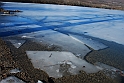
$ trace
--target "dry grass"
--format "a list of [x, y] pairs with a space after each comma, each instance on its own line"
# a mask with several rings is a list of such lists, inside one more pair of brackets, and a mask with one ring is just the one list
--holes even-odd
[[7, 1], [22, 2], [31, 2], [35, 3], [50, 4], [59, 4], [62, 5], [60, 4], [65, 5], [69, 5], [80, 6], [89, 7], [102, 8], [111, 9], [124, 10], [124, 0], [4, 0], [2, 1]]

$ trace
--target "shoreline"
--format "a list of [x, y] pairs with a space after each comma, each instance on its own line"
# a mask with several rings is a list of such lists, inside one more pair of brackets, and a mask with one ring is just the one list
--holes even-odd
[[[14, 76], [17, 77], [22, 80], [29, 83], [36, 83], [38, 79], [39, 80], [44, 81], [47, 83], [58, 83], [60, 80], [61, 82], [59, 83], [71, 83], [73, 82], [70, 82], [72, 80], [78, 79], [76, 80], [77, 81], [72, 83], [78, 83], [77, 82], [80, 83], [86, 82], [91, 83], [91, 82], [94, 83], [120, 83], [117, 79], [115, 80], [107, 76], [101, 71], [100, 71], [96, 73], [87, 74], [83, 71], [79, 71], [81, 72], [77, 75], [74, 75], [64, 76], [60, 78], [55, 79], [55, 78], [52, 77], [52, 78], [48, 76], [48, 74], [41, 70], [34, 68], [30, 60], [29, 58], [28, 60], [27, 54], [26, 56], [25, 50], [48, 50], [46, 51], [50, 50], [52, 51], [58, 49], [56, 48], [47, 48], [47, 46], [43, 44], [44, 45], [40, 44], [36, 43], [37, 42], [33, 42], [30, 40], [28, 40], [19, 48], [18, 49], [14, 47], [11, 43], [7, 41], [8, 42], [4, 42], [3, 40], [0, 39], [0, 44], [1, 46], [1, 41], [2, 41], [2, 45], [3, 45], [9, 50], [9, 54], [5, 55], [5, 57], [3, 55], [3, 59], [4, 58], [9, 55], [10, 55], [8, 60], [10, 63], [6, 63], [8, 64], [7, 65], [11, 65], [11, 63], [12, 61], [13, 63], [13, 67], [11, 67], [7, 68], [6, 65], [6, 64], [3, 64], [5, 68], [2, 71], [2, 75], [1, 73], [0, 77], [3, 79], [10, 76]], [[16, 69], [14, 68], [19, 69], [20, 69], [21, 72], [15, 73], [10, 73], [8, 72], [12, 69]], [[49, 79], [53, 81], [55, 82], [50, 82]], [[80, 80], [83, 78], [85, 80]], [[68, 80], [70, 79], [70, 81], [69, 81]]]
[[14, 2], [29, 3], [44, 4], [48, 4], [63, 5], [75, 6], [86, 7], [98, 8], [109, 9], [120, 10], [124, 10], [124, 5], [123, 4], [124, 2], [122, 1], [115, 0], [115, 2], [112, 0], [110, 2], [108, 1], [103, 1], [105, 0], [102, 1], [98, 0], [97, 2], [96, 0], [90, 1], [81, 0], [83, 1], [79, 0], [80, 1], [72, 1], [70, 0], [66, 2], [67, 1], [61, 1], [63, 0], [55, 1], [57, 0], [53, 1], [48, 1], [50, 0], [46, 1], [17, 1], [5, 0], [2, 2]]

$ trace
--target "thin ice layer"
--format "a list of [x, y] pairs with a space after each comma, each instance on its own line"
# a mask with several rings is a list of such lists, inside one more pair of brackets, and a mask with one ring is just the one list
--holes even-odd
[[95, 64], [98, 69], [103, 70], [104, 73], [108, 76], [114, 79], [116, 77], [119, 75], [122, 75], [123, 73], [124, 72], [114, 67], [108, 65], [100, 62], [96, 62]]
[[86, 38], [86, 37], [82, 35], [82, 36], [70, 34], [69, 33], [70, 37], [71, 37], [76, 40], [84, 44], [85, 44], [90, 47], [94, 49], [94, 50], [98, 50], [102, 49], [107, 48], [107, 46], [101, 43], [90, 38]]
[[116, 70], [114, 71], [118, 70], [120, 70], [116, 68], [108, 65], [100, 62], [96, 62], [95, 65], [102, 68], [103, 69], [112, 70]]
[[78, 74], [80, 70], [83, 70], [88, 73], [95, 73], [99, 71], [99, 69], [95, 66], [87, 62], [86, 61], [76, 57], [75, 55], [70, 52], [66, 52], [52, 51], [26, 51], [27, 54], [32, 63], [35, 68], [40, 68], [42, 70], [46, 71], [49, 75], [49, 76], [57, 78], [60, 77], [69, 75], [73, 75]]
[[21, 80], [14, 76], [9, 76], [11, 77], [7, 77], [7, 78], [0, 81], [0, 83], [25, 83], [25, 82]]
[[9, 41], [17, 48], [18, 48], [24, 44], [25, 42], [25, 40], [7, 40]]
[[81, 43], [73, 39], [69, 36], [65, 34], [63, 34], [59, 32], [51, 30], [47, 29], [49, 30], [46, 29], [46, 30], [36, 32], [20, 35], [18, 36], [25, 36], [23, 35], [27, 36], [30, 36], [30, 38], [35, 38], [32, 40], [36, 40], [40, 42], [41, 41], [42, 41], [46, 43], [56, 45], [62, 48], [62, 50], [64, 50], [77, 54], [81, 54], [82, 59], [87, 53], [91, 51], [88, 47]]

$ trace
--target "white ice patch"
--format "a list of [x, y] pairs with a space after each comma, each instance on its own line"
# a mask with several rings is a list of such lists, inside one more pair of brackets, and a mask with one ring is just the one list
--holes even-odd
[[[35, 68], [41, 68], [39, 69], [43, 70], [49, 74], [49, 76], [57, 78], [68, 75], [69, 74], [73, 75], [78, 74], [80, 70], [84, 70], [87, 73], [95, 73], [99, 71], [99, 69], [95, 66], [87, 62], [86, 61], [76, 57], [75, 55], [70, 52], [66, 52], [52, 51], [26, 51], [27, 54], [32, 63]], [[83, 67], [84, 66], [86, 67]]]
[[18, 69], [13, 69], [9, 71], [11, 72], [9, 73], [17, 73], [21, 71]]
[[34, 38], [34, 37], [23, 35], [22, 34], [21, 38]]
[[107, 46], [101, 43], [90, 38], [86, 38], [86, 37], [82, 35], [82, 36], [77, 35], [69, 34], [69, 36], [78, 41], [84, 44], [85, 44], [90, 47], [94, 49], [94, 50], [98, 50], [102, 49], [107, 48]]
[[39, 79], [37, 83], [44, 83], [41, 81]]
[[17, 48], [18, 48], [24, 44], [25, 42], [25, 40], [7, 40], [9, 41]]
[[0, 81], [0, 83], [26, 83], [21, 80], [13, 76], [9, 76], [11, 77], [7, 77], [7, 78]]

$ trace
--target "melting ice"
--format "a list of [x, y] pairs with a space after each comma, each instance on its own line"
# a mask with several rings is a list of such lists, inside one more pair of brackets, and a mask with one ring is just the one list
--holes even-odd
[[71, 37], [76, 40], [83, 43], [84, 44], [85, 44], [90, 47], [94, 49], [94, 50], [98, 50], [102, 49], [107, 48], [107, 46], [101, 43], [90, 38], [87, 38], [84, 36], [83, 35], [81, 36], [70, 34], [69, 33], [70, 37]]
[[14, 76], [9, 76], [11, 77], [7, 77], [7, 78], [0, 81], [0, 83], [26, 83]]
[[[46, 71], [49, 75], [49, 76], [57, 78], [68, 75], [73, 75], [78, 74], [80, 70], [83, 70], [88, 73], [95, 73], [99, 71], [99, 69], [95, 66], [87, 62], [86, 61], [76, 57], [75, 55], [70, 52], [66, 52], [52, 51], [26, 51], [26, 52], [28, 56], [31, 60], [31, 63], [32, 61], [34, 67], [36, 68], [40, 68], [42, 70]], [[84, 66], [86, 67], [83, 67]]]
[[18, 48], [24, 44], [25, 42], [25, 40], [7, 40], [9, 41], [17, 48]]

